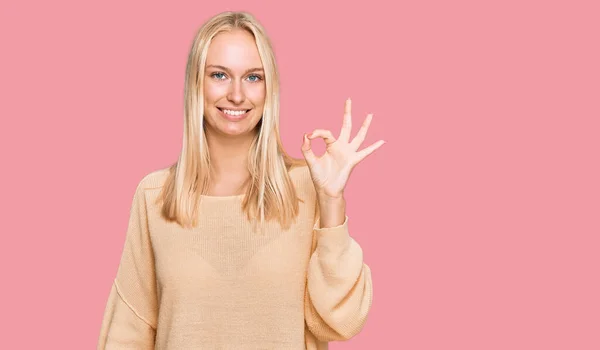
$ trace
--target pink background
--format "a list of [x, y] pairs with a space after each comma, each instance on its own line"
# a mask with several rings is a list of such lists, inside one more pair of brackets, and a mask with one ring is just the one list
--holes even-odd
[[347, 343], [331, 343], [331, 349], [600, 349], [599, 159], [600, 73], [598, 3], [593, 1], [488, 1], [342, 2], [191, 1], [161, 5], [138, 1], [118, 2], [9, 2], [0, 5], [2, 117], [3, 206], [2, 285], [3, 349], [95, 349], [103, 311], [120, 258], [133, 192], [141, 177], [176, 160], [181, 148], [184, 70], [190, 44], [201, 23], [222, 10], [249, 10], [263, 23], [274, 43], [282, 80], [282, 136], [291, 154], [300, 156], [302, 134], [316, 128], [330, 128], [338, 135], [345, 98], [352, 97], [355, 130], [369, 111], [375, 115], [364, 146], [382, 139], [388, 142], [354, 169], [346, 191], [352, 235], [362, 246], [374, 279], [374, 304], [364, 331]]

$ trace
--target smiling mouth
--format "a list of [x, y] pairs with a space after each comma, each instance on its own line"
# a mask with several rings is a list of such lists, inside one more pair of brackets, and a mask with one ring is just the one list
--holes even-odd
[[217, 107], [222, 117], [226, 119], [227, 120], [234, 122], [240, 121], [246, 119], [249, 115], [249, 111], [251, 111], [251, 109], [241, 110], [230, 110], [225, 108], [221, 108]]
[[235, 117], [236, 116], [240, 116], [245, 114], [249, 112], [252, 109], [236, 110], [232, 110], [224, 108], [221, 108], [217, 107], [221, 112], [227, 115]]

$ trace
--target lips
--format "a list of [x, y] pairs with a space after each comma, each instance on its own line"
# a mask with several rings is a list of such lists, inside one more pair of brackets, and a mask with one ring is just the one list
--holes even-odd
[[221, 116], [226, 119], [232, 121], [238, 121], [243, 119], [247, 117], [248, 116], [251, 109], [247, 110], [246, 111], [244, 114], [238, 115], [231, 115], [224, 112], [223, 109], [219, 108], [216, 109], [218, 109]]

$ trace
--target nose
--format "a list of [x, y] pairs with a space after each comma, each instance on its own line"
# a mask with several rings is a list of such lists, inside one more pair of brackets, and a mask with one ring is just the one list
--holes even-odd
[[240, 104], [245, 100], [245, 96], [243, 90], [242, 83], [235, 79], [232, 79], [232, 81], [229, 88], [228, 95], [227, 97], [229, 101], [236, 104]]

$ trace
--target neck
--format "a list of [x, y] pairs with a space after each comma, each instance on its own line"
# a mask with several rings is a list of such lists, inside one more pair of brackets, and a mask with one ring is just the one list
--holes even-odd
[[250, 134], [246, 134], [237, 136], [223, 135], [216, 134], [207, 128], [205, 133], [207, 142], [211, 165], [211, 173], [217, 181], [225, 179], [245, 179], [249, 177], [248, 164], [248, 156], [251, 144], [254, 136]]

